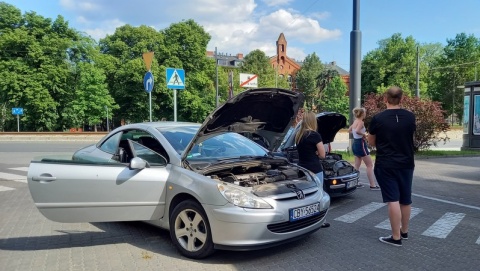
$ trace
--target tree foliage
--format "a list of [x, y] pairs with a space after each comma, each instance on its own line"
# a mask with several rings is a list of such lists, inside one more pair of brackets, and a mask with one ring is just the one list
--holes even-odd
[[324, 69], [324, 66], [321, 62], [318, 56], [314, 53], [307, 55], [300, 70], [298, 71], [297, 76], [297, 86], [300, 91], [304, 93], [305, 97], [305, 106], [308, 110], [312, 110], [319, 102], [317, 83], [317, 77], [321, 74]]
[[[417, 46], [423, 54], [426, 50], [416, 42], [412, 36], [405, 37], [404, 39], [400, 33], [396, 33], [389, 38], [379, 41], [379, 48], [372, 51], [368, 52], [362, 61], [362, 71], [361, 78], [363, 94], [380, 92], [388, 86], [393, 85], [397, 85], [406, 91], [407, 95], [414, 95], [416, 88], [416, 54]], [[425, 72], [420, 74], [421, 87], [420, 85], [421, 96], [426, 95], [426, 86], [424, 83], [427, 75]], [[420, 71], [428, 71], [427, 62], [421, 62], [420, 67]]]
[[476, 80], [476, 66], [480, 67], [480, 40], [472, 35], [462, 33], [457, 35], [454, 39], [448, 39], [447, 44], [443, 49], [443, 53], [438, 57], [429, 73], [432, 82], [431, 95], [432, 99], [442, 102], [447, 116], [453, 113], [459, 117], [458, 119], [461, 120], [463, 116], [463, 87], [457, 88], [466, 82]]
[[348, 118], [349, 114], [349, 98], [346, 94], [348, 89], [341, 77], [337, 75], [330, 79], [330, 81], [324, 86], [323, 93], [320, 104], [318, 105], [319, 111], [336, 112], [342, 114]]
[[[438, 142], [445, 142], [449, 139], [446, 133], [449, 129], [449, 125], [443, 117], [444, 113], [440, 103], [426, 99], [422, 99], [414, 97], [403, 96], [401, 104], [402, 108], [406, 109], [414, 113], [416, 117], [416, 131], [414, 137], [414, 145], [415, 151], [424, 150], [428, 149], [432, 145], [437, 146]], [[370, 123], [373, 116], [378, 113], [386, 109], [386, 107], [383, 94], [378, 94], [372, 93], [365, 96], [364, 108], [365, 106], [367, 113], [365, 120], [365, 124], [367, 128]]]
[[[63, 17], [59, 16], [54, 20], [40, 16], [33, 12], [27, 12], [22, 16], [18, 8], [0, 1], [0, 64], [0, 103], [3, 107], [1, 130], [13, 130], [16, 124], [12, 117], [4, 113], [9, 109], [16, 107], [24, 108], [24, 113], [21, 117], [21, 124], [22, 130], [33, 131], [46, 131], [63, 130], [77, 125], [81, 122], [88, 122], [88, 119], [79, 120], [78, 116], [87, 116], [79, 113], [76, 118], [71, 118], [72, 112], [80, 110], [69, 107], [72, 101], [76, 99], [77, 82], [81, 81], [77, 69], [78, 65], [93, 62], [95, 47], [91, 40], [70, 27]], [[100, 87], [105, 83], [101, 81], [91, 82], [90, 87], [95, 88]], [[88, 72], [83, 73], [86, 77]]]

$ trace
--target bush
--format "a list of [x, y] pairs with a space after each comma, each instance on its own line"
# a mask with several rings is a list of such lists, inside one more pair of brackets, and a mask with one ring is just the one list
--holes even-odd
[[[401, 104], [402, 108], [406, 109], [414, 113], [416, 117], [416, 132], [414, 138], [414, 144], [415, 152], [422, 150], [428, 150], [432, 145], [436, 146], [440, 142], [445, 142], [449, 139], [446, 132], [451, 128], [444, 118], [444, 111], [440, 103], [424, 99], [420, 99], [416, 97], [409, 97], [404, 95]], [[365, 125], [367, 128], [373, 116], [378, 113], [386, 109], [386, 105], [384, 101], [384, 94], [372, 94], [365, 95], [364, 107], [367, 109], [367, 115], [365, 119]]]

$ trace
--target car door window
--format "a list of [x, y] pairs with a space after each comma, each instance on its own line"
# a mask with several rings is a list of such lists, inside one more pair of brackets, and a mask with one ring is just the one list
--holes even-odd
[[151, 166], [164, 166], [168, 163], [167, 162], [166, 158], [156, 152], [137, 142], [130, 140], [129, 141], [133, 149], [134, 156], [137, 157], [141, 158], [148, 162]]
[[119, 142], [123, 133], [121, 132], [119, 132], [113, 135], [105, 141], [103, 143], [99, 148], [103, 151], [108, 153], [115, 154], [117, 153]]

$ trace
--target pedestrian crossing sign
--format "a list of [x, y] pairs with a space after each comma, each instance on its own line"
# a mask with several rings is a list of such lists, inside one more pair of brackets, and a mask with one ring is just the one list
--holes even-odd
[[172, 89], [185, 89], [185, 73], [183, 69], [169, 68], [167, 68], [166, 71], [167, 88]]

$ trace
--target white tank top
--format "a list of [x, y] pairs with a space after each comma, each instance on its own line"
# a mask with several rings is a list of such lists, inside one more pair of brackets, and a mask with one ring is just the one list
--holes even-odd
[[362, 135], [359, 135], [353, 128], [352, 130], [353, 138], [356, 139], [361, 139], [363, 136], [364, 133], [365, 135], [366, 129], [364, 126], [361, 130]]

